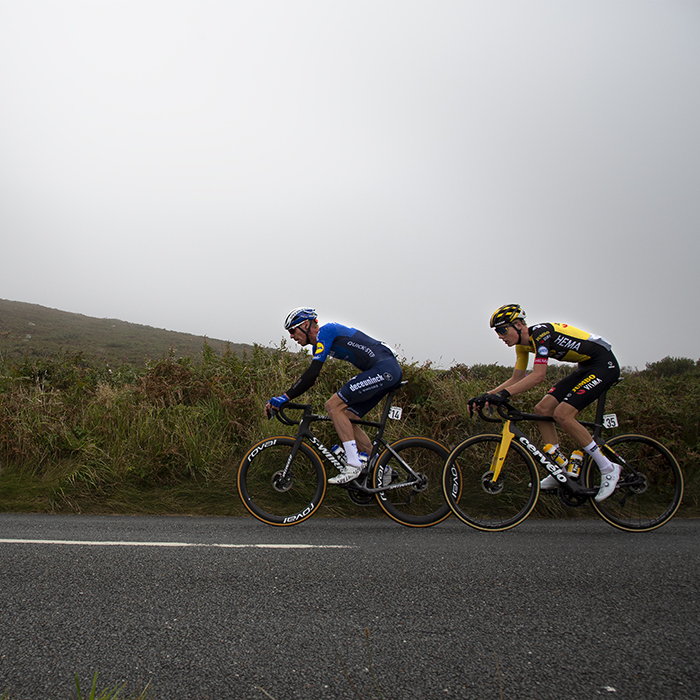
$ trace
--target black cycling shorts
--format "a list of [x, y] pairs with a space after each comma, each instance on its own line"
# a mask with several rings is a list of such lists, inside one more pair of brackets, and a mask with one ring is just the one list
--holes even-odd
[[618, 380], [620, 373], [620, 367], [614, 355], [610, 353], [602, 358], [598, 358], [594, 361], [579, 364], [575, 371], [560, 381], [548, 391], [548, 395], [552, 396], [560, 403], [567, 403], [580, 411], [599, 398], [601, 394]]

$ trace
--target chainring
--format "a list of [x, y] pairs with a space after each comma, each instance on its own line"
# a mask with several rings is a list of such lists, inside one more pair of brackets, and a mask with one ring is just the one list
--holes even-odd
[[557, 494], [561, 502], [566, 506], [570, 508], [576, 508], [580, 507], [586, 503], [588, 499], [588, 495], [575, 494], [565, 488], [566, 487], [560, 485], [557, 490]]
[[368, 494], [352, 489], [348, 489], [347, 494], [352, 502], [359, 506], [368, 506], [376, 504], [374, 494]]

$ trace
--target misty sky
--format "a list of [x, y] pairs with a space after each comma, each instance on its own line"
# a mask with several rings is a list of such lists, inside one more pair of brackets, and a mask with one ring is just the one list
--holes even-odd
[[700, 359], [700, 323], [695, 320], [700, 254], [700, 2], [673, 0], [351, 0], [83, 0], [0, 0], [0, 298], [246, 343], [278, 344], [285, 335], [281, 325], [291, 307], [313, 305], [323, 321], [347, 322], [396, 347], [402, 358], [444, 366], [495, 362], [511, 365], [515, 358], [488, 327], [489, 316], [499, 304], [521, 302], [529, 322], [564, 321], [608, 338], [622, 365], [641, 368], [668, 355]]

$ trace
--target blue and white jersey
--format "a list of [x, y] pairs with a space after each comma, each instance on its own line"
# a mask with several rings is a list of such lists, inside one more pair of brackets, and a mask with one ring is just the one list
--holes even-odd
[[319, 330], [313, 352], [313, 360], [324, 362], [329, 356], [346, 361], [363, 371], [386, 359], [395, 357], [394, 352], [385, 344], [354, 328], [335, 323], [326, 323]]

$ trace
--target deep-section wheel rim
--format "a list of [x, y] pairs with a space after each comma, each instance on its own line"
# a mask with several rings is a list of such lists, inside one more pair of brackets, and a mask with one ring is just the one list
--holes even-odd
[[442, 444], [429, 438], [408, 437], [391, 444], [391, 448], [400, 456], [396, 458], [390, 450], [385, 450], [377, 461], [372, 474], [372, 483], [374, 488], [378, 488], [382, 485], [385, 474], [389, 474], [391, 486], [395, 486], [415, 480], [400, 461], [405, 461], [419, 475], [419, 482], [412, 486], [397, 488], [377, 494], [377, 500], [381, 508], [389, 517], [402, 524], [412, 527], [425, 527], [435, 525], [450, 516], [450, 510], [445, 501], [441, 485], [443, 465], [450, 452]]
[[[614, 526], [627, 531], [648, 531], [658, 528], [673, 517], [681, 503], [684, 488], [682, 472], [673, 455], [662, 445], [654, 439], [638, 435], [621, 435], [608, 439], [607, 444], [641, 475], [637, 477], [624, 469], [616, 491], [605, 500], [599, 503], [591, 501], [594, 508], [603, 519]], [[601, 474], [591, 461], [585, 475], [587, 488], [598, 488]]]
[[251, 448], [240, 463], [238, 474], [238, 490], [243, 504], [251, 514], [262, 521], [272, 525], [285, 526], [296, 524], [309, 518], [320, 506], [326, 491], [326, 478], [325, 471], [318, 455], [308, 445], [302, 444], [291, 465], [283, 487], [279, 487], [279, 480], [288, 460], [295, 441], [287, 436], [277, 436], [261, 441]]
[[485, 434], [471, 437], [456, 447], [447, 460], [443, 475], [443, 487], [448, 504], [457, 517], [470, 526], [480, 530], [499, 531], [511, 528], [523, 521], [535, 507], [539, 493], [539, 478], [537, 469], [531, 457], [519, 444], [512, 442], [501, 469], [498, 480], [494, 483], [490, 481], [493, 473], [491, 469], [493, 458], [501, 442], [501, 435]]

